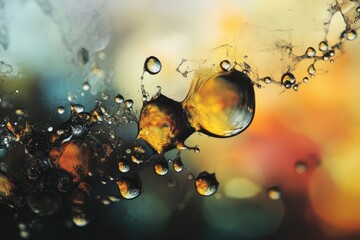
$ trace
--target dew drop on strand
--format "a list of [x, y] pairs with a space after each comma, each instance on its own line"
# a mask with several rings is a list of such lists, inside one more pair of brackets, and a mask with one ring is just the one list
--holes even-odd
[[308, 57], [314, 57], [316, 55], [316, 51], [313, 47], [309, 47], [308, 49], [307, 47], [306, 54]]
[[175, 158], [173, 162], [173, 167], [175, 172], [181, 172], [183, 169], [183, 164], [180, 157], [179, 156]]
[[322, 51], [327, 51], [328, 49], [328, 43], [325, 41], [323, 41], [319, 43], [319, 50]]
[[349, 30], [346, 34], [346, 36], [347, 40], [352, 41], [356, 39], [357, 37], [357, 32], [354, 30], [353, 29]]
[[230, 69], [231, 65], [229, 61], [227, 60], [223, 60], [220, 64], [221, 68], [225, 71], [228, 71]]
[[292, 87], [293, 85], [294, 83], [295, 85], [296, 80], [295, 76], [291, 73], [288, 72], [286, 73], [282, 76], [281, 81], [282, 85], [283, 85], [288, 89]]
[[214, 173], [211, 174], [205, 171], [199, 174], [195, 181], [195, 186], [196, 190], [200, 195], [204, 196], [208, 196], [213, 195], [217, 191], [219, 184], [219, 183], [216, 178]]
[[267, 78], [266, 76], [263, 80], [266, 84], [270, 84], [272, 81], [272, 79], [271, 78], [267, 76]]
[[129, 99], [125, 101], [125, 105], [127, 108], [131, 108], [132, 107], [134, 103], [133, 100]]
[[153, 75], [159, 73], [162, 67], [162, 65], [158, 58], [154, 57], [155, 56], [150, 56], [145, 60], [144, 67], [144, 71], [145, 71]]
[[282, 194], [281, 189], [277, 186], [273, 186], [269, 188], [268, 187], [267, 193], [268, 197], [272, 200], [280, 200], [282, 196]]

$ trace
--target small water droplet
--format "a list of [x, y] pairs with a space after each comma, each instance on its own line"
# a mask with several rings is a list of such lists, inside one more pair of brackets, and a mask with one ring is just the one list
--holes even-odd
[[16, 115], [21, 116], [25, 115], [24, 114], [24, 110], [20, 108], [15, 110]]
[[83, 227], [87, 225], [89, 223], [89, 219], [87, 217], [85, 213], [81, 208], [76, 206], [75, 208], [74, 206], [71, 212], [72, 214], [72, 219], [74, 224], [79, 227]]
[[267, 78], [266, 76], [263, 80], [266, 84], [270, 84], [272, 81], [272, 79], [271, 78], [267, 76]]
[[355, 10], [358, 12], [360, 12], [360, 7], [359, 7]]
[[88, 82], [84, 82], [82, 86], [82, 88], [85, 92], [86, 91], [90, 90], [91, 87], [89, 83]]
[[311, 64], [308, 68], [307, 70], [310, 75], [314, 75], [316, 73], [316, 69], [314, 65], [315, 64]]
[[282, 198], [282, 194], [281, 189], [277, 186], [273, 186], [269, 188], [268, 188], [267, 192], [268, 196], [271, 200], [278, 200]]
[[134, 100], [129, 99], [125, 101], [125, 105], [127, 108], [131, 108], [132, 107], [134, 102], [132, 101]]
[[245, 54], [244, 59], [247, 59], [249, 57], [246, 55]]
[[205, 172], [200, 173], [196, 179], [195, 184], [196, 191], [201, 195], [204, 196], [208, 196], [212, 195], [217, 191], [219, 184], [214, 173], [211, 174], [205, 171]]
[[157, 58], [153, 56], [149, 56], [145, 61], [144, 66], [144, 70], [153, 75], [159, 73], [162, 67], [162, 65], [158, 58]]
[[322, 51], [327, 51], [328, 49], [328, 43], [325, 41], [323, 41], [319, 43], [319, 50]]
[[298, 174], [302, 174], [306, 173], [307, 169], [308, 169], [307, 164], [303, 161], [297, 161], [295, 164], [295, 172]]
[[130, 167], [127, 162], [123, 161], [120, 161], [118, 164], [119, 171], [123, 173], [125, 173], [129, 171], [130, 169]]
[[334, 61], [333, 58], [332, 60], [331, 58], [330, 63], [332, 63], [333, 65]]
[[133, 199], [139, 196], [141, 192], [141, 184], [140, 180], [135, 179], [131, 177], [125, 177], [118, 181], [117, 182], [117, 183], [119, 190], [121, 196], [126, 199]]
[[221, 68], [225, 71], [228, 71], [230, 69], [231, 65], [229, 61], [227, 60], [223, 60], [220, 64]]
[[357, 37], [357, 32], [355, 30], [351, 29], [352, 30], [347, 31], [346, 36], [347, 40], [352, 41], [356, 39]]
[[51, 127], [48, 127], [47, 131], [48, 129], [48, 132], [52, 132], [53, 131], [53, 127], [49, 126]]
[[115, 102], [120, 104], [121, 103], [125, 102], [124, 101], [124, 97], [121, 95], [117, 95], [114, 99]]
[[295, 85], [296, 80], [295, 76], [291, 73], [288, 72], [286, 73], [282, 76], [281, 81], [282, 85], [284, 85], [287, 89], [291, 88], [294, 83]]
[[176, 172], [181, 172], [183, 169], [183, 164], [181, 160], [180, 156], [179, 156], [175, 158], [173, 162], [173, 167]]
[[165, 175], [167, 174], [169, 169], [168, 164], [168, 162], [163, 158], [157, 162], [154, 166], [154, 169], [157, 174], [161, 176]]
[[309, 57], [314, 57], [316, 54], [316, 50], [312, 47], [308, 47], [306, 51], [306, 55]]
[[293, 90], [296, 92], [297, 92], [299, 87], [299, 82], [298, 84], [294, 84], [293, 86]]
[[65, 112], [65, 108], [63, 106], [59, 106], [57, 110], [59, 114], [63, 114]]

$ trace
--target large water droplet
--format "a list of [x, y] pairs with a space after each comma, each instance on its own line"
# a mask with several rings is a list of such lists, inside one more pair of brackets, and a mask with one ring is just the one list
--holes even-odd
[[251, 81], [247, 75], [234, 69], [230, 70], [232, 71], [217, 73], [209, 77], [199, 78], [195, 79], [187, 96], [183, 102], [183, 108], [187, 111], [190, 124], [195, 129], [208, 135], [216, 137], [230, 137], [240, 133], [248, 127], [253, 119], [255, 108], [255, 98], [254, 87]]
[[196, 190], [200, 195], [207, 196], [213, 195], [217, 190], [219, 185], [219, 183], [216, 178], [214, 173], [211, 174], [207, 172], [201, 172], [196, 179], [195, 184]]
[[153, 75], [159, 73], [162, 67], [162, 65], [158, 58], [157, 58], [153, 56], [149, 56], [145, 61], [144, 66], [144, 70]]

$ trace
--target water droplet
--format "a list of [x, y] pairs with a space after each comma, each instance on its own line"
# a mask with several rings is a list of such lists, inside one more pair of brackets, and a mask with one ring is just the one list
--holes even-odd
[[115, 102], [120, 104], [121, 103], [125, 102], [124, 101], [124, 97], [121, 95], [117, 95], [114, 99]]
[[247, 59], [249, 57], [246, 55], [245, 54], [244, 59]]
[[133, 100], [129, 99], [125, 101], [125, 105], [127, 108], [131, 108], [132, 107], [134, 103]]
[[119, 161], [118, 166], [120, 172], [125, 173], [129, 171], [130, 169], [130, 167], [127, 162], [123, 161]]
[[153, 56], [149, 56], [145, 61], [144, 66], [144, 70], [153, 75], [159, 73], [162, 67], [162, 65], [158, 58], [157, 58]]
[[330, 63], [332, 63], [333, 65], [334, 61], [333, 58], [332, 60], [331, 58]]
[[208, 196], [212, 195], [217, 191], [219, 184], [219, 183], [216, 178], [214, 173], [211, 174], [207, 172], [201, 172], [196, 179], [195, 184], [196, 191], [201, 195], [204, 196]]
[[139, 164], [143, 162], [145, 154], [145, 149], [141, 146], [135, 146], [134, 148], [133, 155], [131, 157], [132, 162]]
[[311, 64], [308, 68], [307, 70], [310, 75], [314, 75], [316, 73], [316, 69], [314, 65], [315, 64]]
[[25, 230], [21, 230], [19, 234], [20, 234], [20, 237], [24, 239], [29, 238], [30, 234], [29, 231]]
[[85, 92], [86, 91], [90, 90], [91, 87], [89, 83], [88, 82], [84, 82], [82, 86], [82, 88]]
[[173, 162], [173, 167], [176, 172], [181, 172], [183, 169], [183, 164], [181, 160], [180, 156], [179, 156], [175, 158]]
[[328, 49], [328, 43], [325, 41], [323, 41], [319, 43], [319, 50], [322, 51], [327, 51]]
[[308, 169], [307, 164], [303, 161], [297, 161], [295, 164], [295, 172], [298, 174], [302, 174], [306, 173], [307, 169]]
[[140, 180], [135, 179], [131, 177], [125, 177], [118, 181], [117, 182], [117, 183], [119, 190], [121, 196], [126, 199], [133, 199], [139, 196], [141, 192], [141, 184]]
[[312, 47], [308, 47], [306, 51], [306, 55], [309, 57], [314, 57], [316, 54], [316, 50]]
[[49, 126], [51, 127], [48, 127], [48, 132], [52, 132], [53, 131], [53, 127]]
[[76, 105], [71, 105], [70, 110], [72, 111], [70, 112], [80, 113], [84, 112], [85, 109], [84, 106], [83, 106], [79, 104], [74, 104]]
[[227, 60], [223, 60], [220, 64], [221, 68], [225, 71], [228, 71], [230, 69], [231, 65], [229, 61]]
[[266, 76], [263, 80], [266, 84], [270, 84], [272, 81], [272, 79], [271, 78], [267, 76], [267, 78]]
[[59, 114], [63, 114], [65, 112], [65, 108], [63, 106], [59, 106], [57, 110]]
[[193, 91], [190, 91], [182, 104], [184, 108], [188, 113], [190, 125], [196, 130], [215, 137], [230, 137], [240, 133], [248, 127], [253, 119], [255, 108], [255, 99], [254, 86], [249, 77], [241, 72], [234, 69], [230, 71], [218, 73], [206, 78], [196, 78], [192, 84]]
[[24, 110], [19, 108], [20, 109], [16, 109], [15, 111], [16, 115], [23, 116], [24, 114]]
[[329, 53], [330, 57], [334, 57], [335, 55], [335, 51], [334, 50], [330, 50]]
[[294, 84], [293, 86], [293, 90], [296, 92], [297, 92], [299, 87], [299, 82], [298, 84]]
[[295, 85], [296, 80], [295, 76], [291, 73], [288, 72], [286, 73], [282, 76], [281, 81], [282, 85], [284, 85], [287, 89], [291, 88], [294, 83]]
[[346, 36], [347, 40], [352, 41], [356, 39], [357, 37], [357, 32], [355, 30], [351, 29], [352, 30], [347, 31]]
[[169, 169], [168, 164], [168, 162], [163, 158], [161, 159], [156, 163], [155, 163], [154, 167], [155, 171], [158, 175], [162, 176], [167, 174]]
[[267, 192], [268, 196], [271, 200], [278, 200], [282, 198], [282, 193], [280, 187], [276, 186], [271, 186], [273, 187], [268, 188]]
[[72, 220], [75, 225], [79, 227], [83, 227], [87, 225], [89, 222], [89, 220], [87, 216], [81, 207], [75, 206], [74, 206], [71, 211], [72, 215]]

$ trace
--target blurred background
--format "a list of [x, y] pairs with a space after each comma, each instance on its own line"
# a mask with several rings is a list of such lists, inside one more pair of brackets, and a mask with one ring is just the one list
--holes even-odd
[[[300, 85], [298, 93], [292, 90], [285, 91], [276, 85], [265, 85], [260, 89], [256, 88], [256, 114], [251, 126], [240, 135], [227, 139], [218, 139], [195, 133], [187, 141], [188, 146], [199, 145], [201, 153], [183, 152], [182, 159], [186, 169], [178, 175], [171, 170], [165, 177], [156, 175], [152, 168], [140, 170], [144, 191], [138, 198], [130, 201], [124, 200], [108, 205], [94, 203], [89, 224], [81, 228], [73, 225], [67, 213], [61, 212], [49, 217], [37, 217], [34, 229], [27, 235], [21, 234], [21, 225], [34, 219], [18, 219], [16, 210], [1, 205], [0, 219], [1, 239], [29, 238], [34, 239], [91, 239], [108, 238], [141, 239], [177, 239], [182, 238], [221, 239], [360, 239], [360, 174], [360, 131], [359, 82], [360, 46], [358, 38], [353, 41], [346, 41], [331, 63], [327, 61], [317, 63], [315, 77]], [[328, 24], [332, 1], [324, 0], [257, 0], [141, 1], [82, 0], [0, 0], [0, 117], [16, 117], [15, 109], [21, 109], [37, 130], [46, 130], [68, 120], [71, 103], [83, 104], [87, 111], [94, 107], [96, 98], [115, 106], [114, 97], [118, 94], [134, 101], [134, 111], [138, 115], [142, 105], [141, 82], [144, 60], [150, 56], [159, 57], [163, 70], [157, 75], [145, 75], [143, 83], [151, 96], [157, 92], [157, 86], [161, 86], [163, 94], [178, 101], [184, 99], [196, 71], [205, 65], [217, 65], [226, 58], [233, 63], [246, 61], [257, 75], [279, 79], [287, 70], [289, 60], [282, 50], [282, 46], [290, 46], [294, 55], [303, 55], [308, 47], [318, 48], [319, 42], [326, 39], [333, 45], [346, 26], [340, 13], [336, 13]], [[215, 172], [220, 185], [216, 194], [210, 197], [202, 197], [196, 193], [190, 174], [196, 175], [202, 171]], [[130, 124], [117, 131], [124, 140], [133, 141], [136, 135], [136, 124]], [[295, 74], [300, 82], [307, 74], [306, 69], [311, 60], [303, 60], [296, 69]], [[281, 197], [277, 200], [268, 189], [276, 185]], [[5, 150], [0, 150], [0, 161], [11, 162]], [[65, 112], [59, 115], [58, 106], [64, 106]]]

